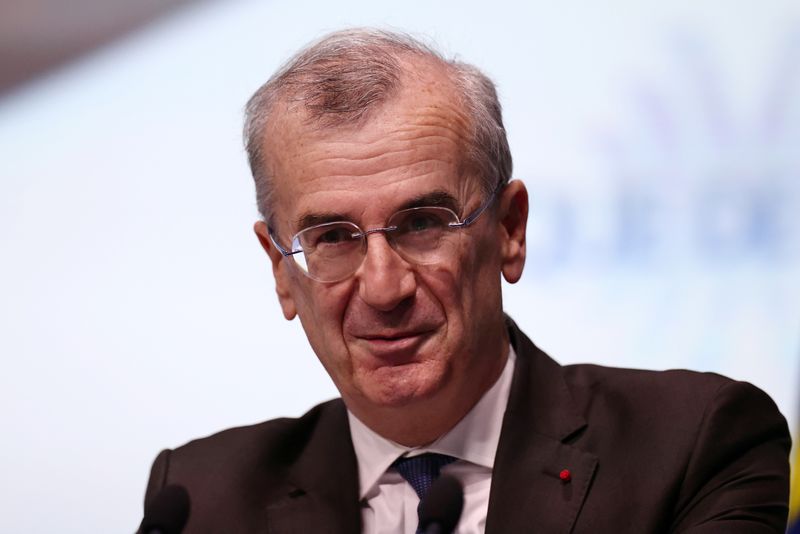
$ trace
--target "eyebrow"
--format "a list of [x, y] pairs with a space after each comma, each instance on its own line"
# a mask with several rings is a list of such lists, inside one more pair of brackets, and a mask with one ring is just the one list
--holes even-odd
[[[446, 191], [442, 190], [435, 190], [410, 198], [398, 207], [397, 211], [414, 208], [434, 206], [435, 207], [446, 207], [459, 214], [459, 204], [455, 197]], [[295, 227], [301, 230], [317, 225], [334, 222], [345, 221], [349, 221], [348, 216], [340, 212], [310, 212], [302, 215], [297, 219]]]
[[434, 207], [443, 207], [448, 208], [457, 213], [459, 212], [459, 204], [455, 197], [446, 191], [442, 190], [436, 190], [411, 198], [400, 206], [398, 210], [408, 209], [412, 208], [433, 206]]
[[346, 221], [349, 219], [344, 215], [337, 212], [325, 212], [323, 213], [308, 213], [303, 215], [298, 219], [297, 219], [295, 227], [301, 230], [317, 225], [333, 222]]

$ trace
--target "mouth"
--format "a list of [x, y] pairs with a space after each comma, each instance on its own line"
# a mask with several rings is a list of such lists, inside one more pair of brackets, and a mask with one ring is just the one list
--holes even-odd
[[357, 337], [372, 355], [382, 360], [388, 360], [394, 363], [406, 363], [412, 360], [432, 332], [426, 330], [424, 331], [392, 332], [388, 332], [377, 334], [366, 334]]

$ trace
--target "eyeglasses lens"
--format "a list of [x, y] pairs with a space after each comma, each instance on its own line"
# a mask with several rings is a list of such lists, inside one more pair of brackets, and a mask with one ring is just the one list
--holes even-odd
[[[318, 281], [329, 282], [341, 280], [353, 274], [361, 264], [367, 249], [367, 233], [351, 222], [334, 222], [307, 228], [296, 235], [291, 248], [302, 252], [291, 256], [307, 274]], [[456, 214], [448, 208], [436, 207], [423, 207], [399, 211], [388, 220], [386, 227], [382, 229], [390, 243], [406, 260], [421, 264], [435, 263], [444, 259], [453, 252], [450, 242], [455, 238], [449, 224], [459, 222]]]

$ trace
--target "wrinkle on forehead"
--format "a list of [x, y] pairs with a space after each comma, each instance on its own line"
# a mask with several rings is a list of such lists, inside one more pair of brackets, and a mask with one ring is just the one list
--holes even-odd
[[[372, 113], [363, 124], [323, 128], [310, 126], [303, 115], [302, 109], [295, 107], [283, 107], [277, 111], [267, 129], [263, 145], [268, 157], [268, 171], [273, 178], [275, 208], [279, 210], [298, 204], [298, 195], [307, 200], [334, 190], [342, 192], [370, 186], [372, 177], [378, 180], [394, 177], [399, 181], [447, 173], [459, 175], [465, 179], [458, 186], [458, 196], [463, 199], [471, 187], [468, 183], [466, 150], [469, 145], [469, 120], [461, 105], [461, 98], [451, 82], [439, 67], [424, 66], [412, 69], [402, 82], [402, 88]], [[350, 178], [365, 178], [364, 184], [354, 184]]]

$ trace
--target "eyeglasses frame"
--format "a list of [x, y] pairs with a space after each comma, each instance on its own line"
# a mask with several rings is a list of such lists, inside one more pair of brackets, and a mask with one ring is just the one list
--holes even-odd
[[[449, 208], [436, 206], [421, 206], [395, 212], [392, 217], [397, 213], [422, 209], [428, 209], [434, 207], [444, 209], [452, 213], [458, 222], [454, 222], [448, 223], [448, 227], [454, 229], [466, 228], [473, 224], [480, 216], [493, 202], [499, 192], [503, 189], [506, 184], [501, 181], [494, 189], [484, 202], [474, 211], [461, 221], [456, 213]], [[397, 226], [381, 227], [363, 230], [355, 222], [342, 220], [343, 221], [333, 221], [312, 226], [305, 228], [293, 236], [291, 241], [293, 244], [299, 234], [312, 228], [319, 228], [336, 224], [347, 223], [352, 225], [360, 230], [359, 232], [352, 234], [352, 238], [364, 238], [366, 244], [366, 237], [374, 233], [383, 233], [388, 235], [391, 232], [397, 230]], [[303, 249], [295, 250], [287, 250], [276, 241], [271, 224], [267, 224], [268, 233], [271, 241], [274, 245], [284, 257], [289, 257], [305, 251]], [[316, 280], [313, 276], [304, 269], [300, 268], [303, 273], [310, 278]], [[336, 281], [322, 282], [323, 283], [333, 283]], [[393, 243], [391, 239], [389, 243]]]

